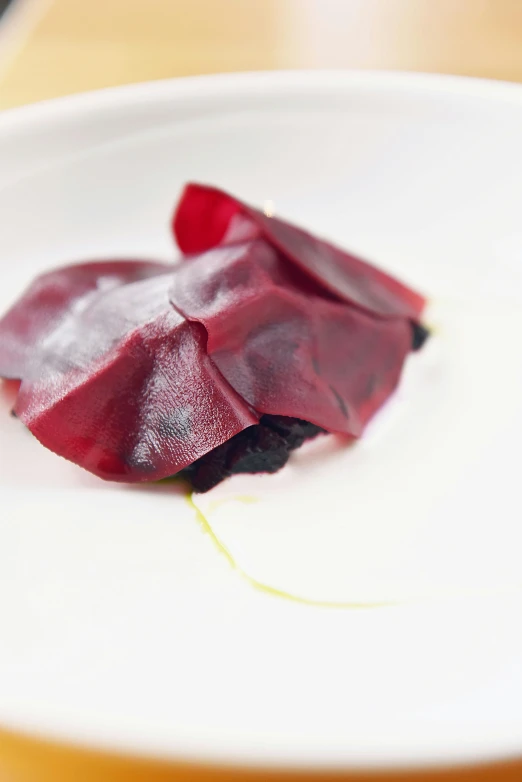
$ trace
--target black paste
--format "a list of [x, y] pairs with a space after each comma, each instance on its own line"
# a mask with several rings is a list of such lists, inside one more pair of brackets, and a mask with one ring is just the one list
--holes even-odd
[[321, 428], [308, 422], [292, 417], [264, 415], [259, 423], [244, 430], [182, 470], [179, 475], [189, 482], [196, 492], [206, 492], [231, 475], [241, 473], [275, 473], [285, 465], [291, 452], [301, 446], [306, 441], [325, 431]]

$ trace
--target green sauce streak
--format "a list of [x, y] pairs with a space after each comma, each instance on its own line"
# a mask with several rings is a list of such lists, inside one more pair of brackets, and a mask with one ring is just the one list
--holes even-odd
[[[186, 498], [189, 505], [194, 512], [197, 520], [205, 534], [209, 536], [216, 548], [227, 560], [230, 566], [246, 581], [255, 589], [271, 596], [307, 606], [334, 609], [368, 609], [388, 607], [400, 604], [394, 601], [374, 603], [340, 602], [334, 602], [308, 599], [284, 591], [263, 583], [252, 577], [248, 574], [238, 565], [230, 551], [216, 534], [208, 520], [194, 503], [193, 497], [190, 493]], [[258, 501], [256, 497], [238, 496], [233, 499], [247, 505]], [[229, 500], [227, 499], [218, 500], [211, 507], [215, 509]]]

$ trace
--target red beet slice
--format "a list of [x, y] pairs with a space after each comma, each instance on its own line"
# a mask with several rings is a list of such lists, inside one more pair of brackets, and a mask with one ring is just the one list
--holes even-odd
[[360, 310], [310, 291], [310, 280], [262, 238], [257, 240], [209, 251], [180, 266], [174, 275], [170, 296], [175, 307], [188, 319], [203, 324], [208, 334], [207, 351], [224, 376], [235, 389], [258, 413], [288, 416], [309, 421], [327, 430], [359, 436], [366, 422], [396, 387], [405, 358], [411, 349], [411, 325], [407, 318], [375, 318]]
[[187, 185], [178, 204], [173, 220], [173, 230], [180, 249], [187, 254], [199, 253], [221, 244], [226, 245], [260, 236], [264, 238], [302, 271], [341, 300], [365, 310], [374, 315], [408, 317], [415, 320], [420, 316], [425, 304], [425, 299], [392, 277], [355, 256], [311, 235], [302, 229], [274, 217], [270, 217], [224, 192], [212, 187], [192, 183]]
[[[168, 300], [168, 290], [172, 282], [172, 272], [166, 274], [163, 266], [163, 274], [139, 281], [73, 299], [67, 313], [63, 299], [58, 296], [60, 316], [36, 348], [26, 354], [23, 380], [15, 408], [16, 414], [45, 446], [103, 478], [126, 481], [156, 480], [172, 475], [248, 426], [257, 423], [258, 418], [220, 375], [205, 351], [206, 333], [200, 325], [188, 322], [173, 309]], [[46, 295], [44, 281], [39, 283], [40, 300], [47, 306], [52, 299], [54, 278], [51, 273], [45, 277], [49, 287]], [[13, 325], [12, 310], [0, 325], [0, 339], [3, 345], [5, 324]], [[21, 323], [26, 315], [23, 298], [16, 306]], [[26, 306], [35, 307], [34, 290], [30, 289]], [[147, 270], [156, 276], [160, 267], [151, 267]], [[68, 275], [66, 270], [59, 270], [59, 280]], [[72, 278], [76, 276], [76, 267], [70, 267]], [[0, 371], [6, 373], [0, 359]]]
[[165, 264], [136, 260], [90, 262], [58, 268], [36, 278], [19, 300], [0, 321], [0, 367], [3, 378], [22, 379], [25, 375], [27, 363], [32, 361], [36, 347], [46, 335], [52, 332], [64, 317], [74, 309], [78, 312], [86, 306], [93, 295], [129, 283], [162, 273], [171, 268]]

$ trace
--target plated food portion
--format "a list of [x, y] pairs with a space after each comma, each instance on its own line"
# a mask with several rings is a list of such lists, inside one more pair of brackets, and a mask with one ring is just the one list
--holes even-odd
[[215, 188], [190, 183], [182, 194], [172, 221], [174, 235], [183, 256], [176, 265], [144, 260], [114, 260], [69, 265], [39, 276], [0, 321], [0, 376], [21, 381], [14, 412], [44, 446], [104, 479], [127, 482], [155, 481], [181, 473], [197, 491], [206, 491], [233, 473], [275, 472], [285, 464], [291, 451], [325, 431], [358, 439], [372, 416], [396, 389], [407, 355], [422, 346], [428, 334], [420, 319], [426, 301], [422, 296], [366, 262], [278, 218], [266, 214]]

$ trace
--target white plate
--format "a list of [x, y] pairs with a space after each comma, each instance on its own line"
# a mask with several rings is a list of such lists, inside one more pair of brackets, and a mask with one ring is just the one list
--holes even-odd
[[[219, 762], [313, 767], [445, 763], [514, 755], [522, 749], [522, 580], [517, 570], [522, 540], [516, 525], [521, 515], [518, 467], [522, 425], [521, 356], [517, 348], [522, 300], [522, 88], [440, 77], [326, 73], [249, 74], [192, 79], [113, 90], [23, 109], [0, 116], [0, 307], [4, 309], [36, 272], [63, 261], [117, 255], [174, 257], [167, 221], [181, 185], [191, 179], [217, 184], [255, 203], [274, 200], [277, 212], [368, 256], [430, 294], [437, 328], [430, 352], [411, 359], [401, 391], [374, 425], [343, 481], [318, 481], [308, 463], [302, 468], [329, 503], [350, 503], [350, 478], [359, 487], [345, 531], [335, 528], [337, 574], [342, 573], [343, 546], [352, 569], [358, 528], [371, 523], [392, 548], [377, 551], [383, 568], [398, 564], [397, 539], [407, 508], [409, 529], [421, 529], [423, 560], [410, 556], [408, 585], [383, 578], [371, 597], [385, 603], [388, 588], [397, 605], [370, 609], [311, 607], [258, 591], [234, 570], [197, 523], [188, 502], [171, 488], [132, 489], [103, 483], [45, 451], [2, 407], [0, 422], [0, 724], [94, 746]], [[298, 503], [291, 518], [267, 519], [266, 532], [253, 517], [251, 537], [232, 512], [216, 520], [221, 535], [243, 536], [234, 553], [255, 568], [252, 576], [278, 587], [334, 602], [339, 583], [306, 582], [306, 552], [319, 522]], [[403, 488], [385, 504], [387, 526], [375, 494], [392, 485], [390, 469]], [[300, 514], [312, 538], [300, 540]], [[350, 582], [341, 580], [342, 601], [348, 602]], [[361, 549], [371, 564], [373, 550], [367, 539]], [[267, 541], [281, 547], [271, 562]], [[280, 486], [285, 476], [260, 480]], [[409, 588], [417, 599], [403, 602]]]

